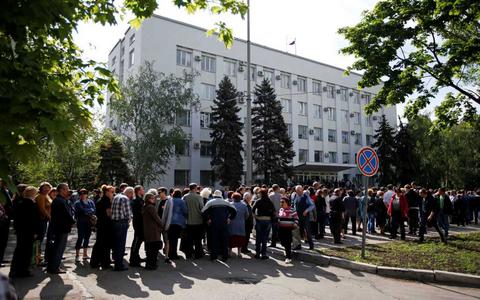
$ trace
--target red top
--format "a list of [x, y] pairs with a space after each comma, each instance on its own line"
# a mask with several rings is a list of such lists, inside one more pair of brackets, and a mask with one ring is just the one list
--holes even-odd
[[[408, 217], [408, 212], [409, 208], [408, 207], [408, 203], [406, 197], [402, 194], [400, 197], [400, 210], [402, 214], [403, 217], [406, 218]], [[396, 193], [392, 195], [392, 196], [389, 203], [387, 212], [389, 216], [392, 216], [392, 212], [393, 208], [392, 208], [394, 200], [396, 196]]]

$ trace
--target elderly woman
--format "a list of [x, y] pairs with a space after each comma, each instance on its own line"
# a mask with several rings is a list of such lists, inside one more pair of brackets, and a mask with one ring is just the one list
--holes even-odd
[[17, 237], [17, 241], [12, 260], [9, 277], [26, 277], [31, 276], [29, 268], [31, 261], [34, 240], [38, 232], [39, 222], [39, 215], [37, 206], [35, 202], [35, 197], [37, 193], [37, 189], [31, 185], [25, 188], [23, 193], [23, 197], [17, 196], [14, 203], [14, 214], [15, 212], [14, 226]]
[[172, 195], [172, 199], [167, 200], [163, 213], [162, 218], [162, 224], [168, 234], [169, 246], [169, 251], [168, 255], [169, 259], [174, 260], [179, 259], [177, 252], [178, 240], [180, 237], [182, 232], [186, 225], [186, 221], [188, 216], [188, 212], [187, 207], [185, 202], [182, 198], [182, 191], [178, 189], [175, 189]]
[[231, 221], [229, 225], [229, 233], [230, 237], [229, 244], [230, 254], [233, 248], [238, 248], [238, 256], [241, 257], [241, 248], [245, 245], [246, 235], [246, 228], [245, 223], [248, 218], [250, 214], [246, 204], [241, 201], [242, 197], [240, 193], [233, 193], [232, 196], [233, 201], [233, 205], [237, 212], [235, 217]]
[[153, 270], [157, 269], [157, 260], [159, 251], [162, 247], [161, 236], [161, 231], [162, 227], [161, 220], [155, 207], [156, 201], [156, 189], [155, 194], [150, 192], [150, 191], [145, 194], [144, 201], [144, 205], [142, 209], [142, 213], [144, 230], [145, 249], [146, 255], [146, 263], [145, 268], [149, 270]]
[[78, 237], [76, 243], [75, 247], [76, 253], [76, 257], [75, 261], [80, 263], [80, 257], [79, 255], [80, 249], [83, 249], [83, 260], [88, 259], [88, 247], [90, 236], [91, 236], [92, 226], [91, 218], [95, 215], [95, 205], [93, 201], [88, 198], [88, 191], [85, 189], [81, 189], [79, 193], [80, 199], [75, 202], [74, 206]]

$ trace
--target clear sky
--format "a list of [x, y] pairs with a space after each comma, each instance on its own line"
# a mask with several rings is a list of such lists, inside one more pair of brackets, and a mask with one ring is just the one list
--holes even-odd
[[[251, 41], [257, 43], [292, 53], [296, 52], [294, 46], [287, 46], [287, 42], [296, 39], [296, 50], [298, 55], [343, 68], [347, 67], [354, 61], [353, 57], [345, 56], [339, 53], [340, 49], [348, 44], [337, 32], [340, 27], [356, 24], [361, 18], [362, 12], [371, 9], [377, 1], [373, 0], [251, 0]], [[118, 40], [122, 37], [129, 25], [128, 16], [123, 20], [119, 20], [117, 26], [104, 26], [96, 24], [81, 24], [75, 36], [75, 40], [82, 50], [85, 58], [106, 62], [110, 51]], [[173, 0], [158, 0], [159, 7], [155, 13], [161, 15], [206, 28], [212, 28], [217, 20], [225, 21], [233, 30], [236, 37], [246, 39], [246, 21], [237, 16], [225, 15], [213, 16], [206, 12], [201, 12], [191, 15], [173, 5]], [[399, 116], [403, 114], [404, 105], [397, 105], [397, 112]], [[437, 104], [438, 100], [432, 103]]]

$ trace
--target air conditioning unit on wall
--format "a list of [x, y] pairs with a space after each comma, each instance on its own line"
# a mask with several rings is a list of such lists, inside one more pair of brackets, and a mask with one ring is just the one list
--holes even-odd
[[239, 73], [240, 72], [243, 72], [244, 71], [244, 67], [240, 65], [238, 68]]
[[197, 55], [195, 57], [195, 61], [201, 61], [202, 60], [201, 56]]
[[337, 94], [340, 94], [341, 92], [340, 88], [339, 90], [338, 88], [336, 91]]
[[329, 110], [328, 106], [327, 108], [326, 106], [324, 109], [324, 112], [328, 112]]
[[353, 130], [350, 132], [352, 136], [356, 134], [357, 133]]
[[350, 117], [352, 118], [356, 116], [355, 115], [354, 113], [350, 113]]
[[310, 129], [309, 132], [310, 135], [314, 135], [314, 130], [312, 129]]
[[276, 75], [275, 79], [276, 77], [276, 80], [280, 80], [281, 78], [281, 76], [280, 75]]
[[327, 92], [327, 87], [323, 87], [323, 91], [326, 92]]
[[350, 94], [350, 97], [353, 97], [354, 93], [352, 92], [350, 92], [349, 96]]
[[200, 149], [200, 143], [196, 142], [193, 144], [193, 148], [196, 150]]
[[259, 77], [265, 76], [264, 75], [263, 71], [258, 71], [257, 73]]
[[375, 122], [378, 118], [377, 116], [373, 116], [372, 118]]
[[297, 85], [298, 83], [298, 81], [297, 80], [293, 80], [292, 83], [292, 85]]

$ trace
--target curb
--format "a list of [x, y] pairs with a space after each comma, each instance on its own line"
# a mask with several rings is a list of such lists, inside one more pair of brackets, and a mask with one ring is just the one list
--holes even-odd
[[[403, 279], [424, 282], [432, 282], [450, 285], [457, 285], [478, 288], [480, 288], [480, 276], [475, 275], [435, 270], [411, 269], [380, 266], [359, 262], [357, 262], [341, 258], [322, 255], [320, 254], [303, 251], [295, 251], [292, 253], [294, 257], [300, 260], [316, 264], [320, 266], [333, 266], [351, 270], [360, 271], [387, 277]], [[280, 252], [283, 253], [280, 249], [276, 249]]]

